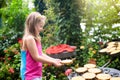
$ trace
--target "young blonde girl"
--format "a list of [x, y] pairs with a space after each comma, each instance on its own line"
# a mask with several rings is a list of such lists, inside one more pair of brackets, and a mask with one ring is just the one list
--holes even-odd
[[21, 76], [22, 80], [42, 80], [42, 63], [45, 63], [52, 64], [57, 67], [63, 66], [62, 65], [60, 62], [62, 61], [59, 59], [55, 59], [50, 57], [45, 54], [43, 54], [42, 50], [41, 41], [41, 37], [39, 35], [40, 32], [43, 31], [43, 28], [45, 24], [46, 17], [42, 15], [38, 12], [33, 12], [29, 14], [26, 20], [25, 24], [25, 28], [23, 38], [23, 44], [21, 50]]

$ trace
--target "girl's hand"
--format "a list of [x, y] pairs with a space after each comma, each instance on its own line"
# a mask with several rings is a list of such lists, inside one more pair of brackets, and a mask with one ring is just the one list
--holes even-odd
[[60, 59], [55, 59], [53, 63], [54, 66], [58, 67], [62, 66], [61, 61]]
[[56, 61], [61, 62], [61, 59], [55, 59]]

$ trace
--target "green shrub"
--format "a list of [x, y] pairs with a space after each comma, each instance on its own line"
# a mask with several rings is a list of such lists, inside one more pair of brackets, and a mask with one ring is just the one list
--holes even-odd
[[19, 80], [20, 78], [20, 50], [19, 46], [21, 46], [17, 43], [5, 49], [4, 50], [4, 56], [0, 57], [0, 67], [1, 65], [0, 70], [1, 74], [0, 75], [0, 79], [3, 80]]

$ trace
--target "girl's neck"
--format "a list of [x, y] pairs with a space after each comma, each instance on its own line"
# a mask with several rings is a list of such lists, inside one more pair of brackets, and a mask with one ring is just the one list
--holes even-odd
[[39, 36], [39, 32], [36, 32], [36, 36], [35, 34], [36, 37]]

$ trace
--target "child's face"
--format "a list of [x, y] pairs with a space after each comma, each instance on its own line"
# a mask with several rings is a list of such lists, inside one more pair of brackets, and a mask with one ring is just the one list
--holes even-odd
[[40, 22], [37, 24], [37, 31], [42, 32], [44, 29], [43, 28], [45, 24], [45, 21], [44, 20]]

